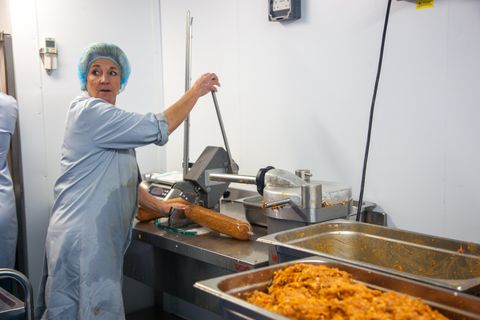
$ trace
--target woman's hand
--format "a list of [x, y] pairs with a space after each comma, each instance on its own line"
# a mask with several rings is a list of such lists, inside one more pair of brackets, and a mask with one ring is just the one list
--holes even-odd
[[148, 203], [144, 202], [138, 207], [136, 218], [140, 221], [147, 221], [162, 217], [168, 217], [168, 216], [172, 209], [176, 209], [183, 210], [192, 204], [188, 202], [181, 198], [173, 198], [175, 199], [164, 200], [156, 199], [153, 201]]
[[218, 78], [215, 73], [205, 73], [197, 79], [191, 88], [175, 103], [164, 111], [164, 115], [168, 123], [168, 133], [171, 134], [186, 118], [200, 97], [212, 91], [217, 91], [216, 86], [220, 86]]
[[175, 198], [173, 199], [164, 200], [160, 202], [159, 203], [159, 210], [164, 213], [165, 213], [165, 216], [168, 216], [172, 209], [184, 210], [184, 209], [190, 205], [192, 204], [181, 198]]
[[205, 73], [197, 79], [191, 88], [191, 90], [195, 93], [197, 97], [200, 97], [212, 91], [217, 91], [217, 86], [220, 86], [219, 80], [216, 74], [214, 73]]
[[162, 217], [166, 217], [169, 215], [171, 208], [183, 210], [184, 209], [191, 204], [191, 203], [181, 198], [177, 198], [166, 200], [162, 200], [150, 194], [147, 187], [146, 183], [142, 182], [139, 186], [138, 191], [139, 206], [136, 216], [138, 220], [143, 221], [147, 221]]

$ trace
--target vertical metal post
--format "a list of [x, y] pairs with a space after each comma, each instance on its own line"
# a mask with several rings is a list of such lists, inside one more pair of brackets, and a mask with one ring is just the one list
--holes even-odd
[[[186, 19], [186, 52], [185, 61], [186, 65], [185, 72], [185, 92], [189, 91], [191, 84], [191, 50], [192, 30], [193, 16], [192, 18], [188, 9]], [[189, 126], [190, 124], [189, 117], [188, 115], [184, 123], [184, 136], [183, 165], [183, 178], [188, 173], [189, 167]]]
[[[11, 160], [9, 164], [14, 188], [16, 203], [18, 230], [16, 263], [18, 269], [25, 274], [29, 275], [28, 264], [28, 255], [26, 241], [26, 219], [24, 193], [21, 146], [20, 129], [19, 116], [17, 120], [14, 133], [11, 140], [11, 147], [9, 153]], [[12, 35], [0, 32], [0, 42], [4, 55], [4, 61], [0, 61], [5, 67], [6, 93], [16, 98], [16, 92], [14, 70], [13, 54]]]

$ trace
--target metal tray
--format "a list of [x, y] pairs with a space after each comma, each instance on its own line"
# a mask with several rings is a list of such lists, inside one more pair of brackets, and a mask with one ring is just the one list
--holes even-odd
[[345, 220], [336, 220], [326, 223], [316, 224], [271, 234], [257, 239], [258, 241], [275, 245], [279, 262], [287, 261], [315, 255], [352, 263], [450, 289], [476, 294], [480, 293], [480, 245], [473, 243], [443, 238], [381, 226]]
[[480, 319], [480, 298], [430, 285], [382, 272], [335, 260], [328, 259], [321, 257], [312, 257], [304, 259], [292, 261], [239, 273], [223, 276], [195, 283], [194, 287], [220, 298], [224, 319], [288, 319], [285, 317], [250, 303], [241, 298], [247, 293], [257, 290], [265, 290], [271, 282], [276, 271], [296, 263], [309, 263], [334, 267], [352, 274], [354, 280], [361, 282], [373, 288], [385, 291], [394, 291], [422, 299], [427, 304], [451, 319]]
[[20, 319], [21, 315], [25, 315], [25, 306], [23, 302], [13, 295], [7, 291], [0, 287], [0, 319], [16, 319]]

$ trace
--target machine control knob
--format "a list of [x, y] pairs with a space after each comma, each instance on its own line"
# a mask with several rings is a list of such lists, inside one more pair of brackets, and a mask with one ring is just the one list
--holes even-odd
[[268, 166], [264, 168], [261, 168], [258, 172], [256, 176], [256, 180], [257, 192], [261, 195], [263, 195], [263, 191], [265, 187], [265, 174], [270, 170], [275, 168], [272, 166]]

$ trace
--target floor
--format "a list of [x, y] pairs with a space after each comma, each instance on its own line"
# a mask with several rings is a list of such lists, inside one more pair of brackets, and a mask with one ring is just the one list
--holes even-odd
[[126, 316], [126, 320], [185, 320], [172, 314], [164, 313], [161, 309], [157, 308], [150, 308], [148, 309], [142, 310], [131, 314], [127, 314]]

